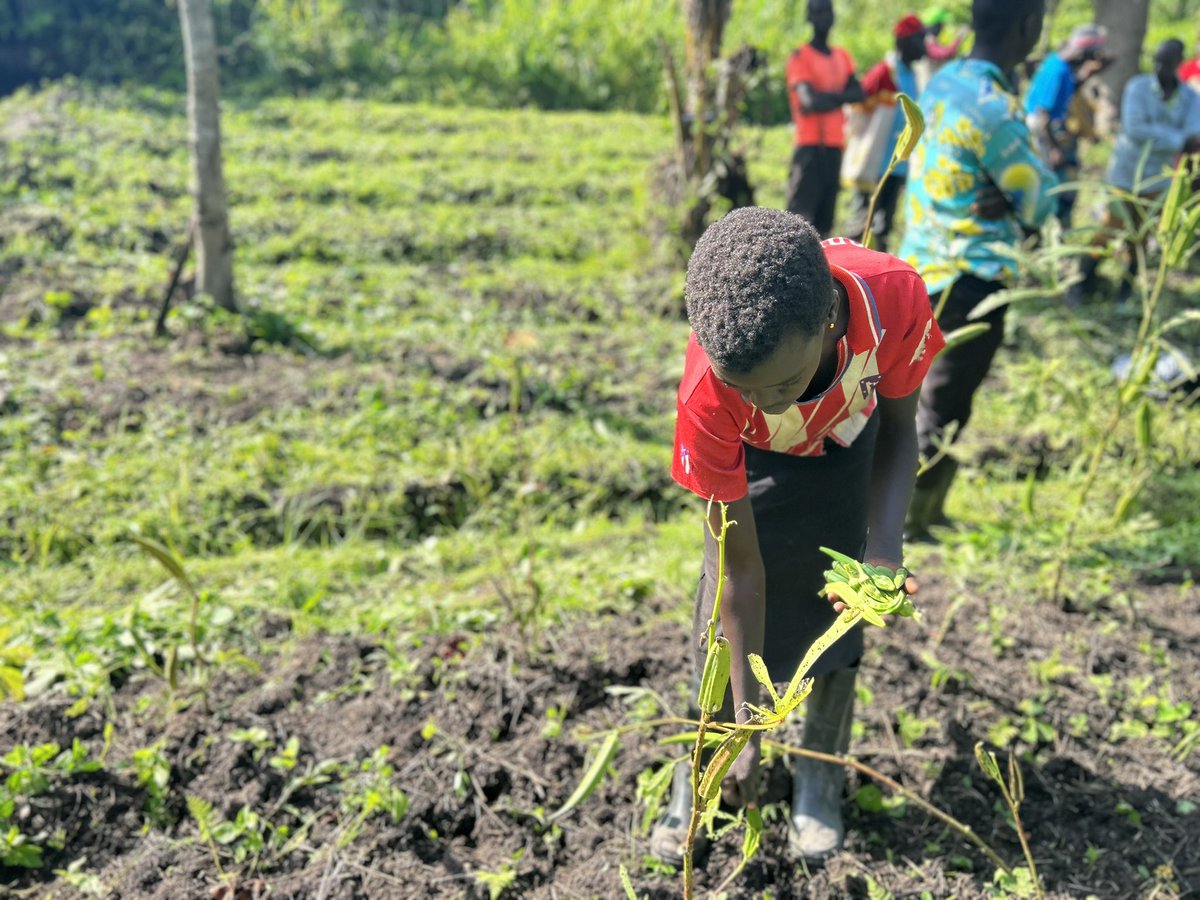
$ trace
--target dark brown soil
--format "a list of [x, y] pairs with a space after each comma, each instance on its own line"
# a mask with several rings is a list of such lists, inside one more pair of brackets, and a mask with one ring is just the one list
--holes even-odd
[[[488, 897], [481, 873], [515, 872], [505, 897], [621, 897], [618, 866], [626, 865], [641, 896], [677, 897], [680, 878], [648, 868], [635, 788], [638, 772], [665, 756], [649, 732], [628, 735], [603, 786], [551, 829], [541, 823], [573, 790], [588, 753], [579, 731], [599, 732], [655, 705], [617, 688], [648, 689], [682, 709], [684, 611], [649, 603], [633, 612], [607, 611], [547, 632], [530, 659], [512, 634], [431, 636], [419, 646], [390, 650], [384, 641], [324, 636], [289, 641], [285, 625], [264, 638], [289, 648], [256, 672], [233, 669], [213, 679], [209, 713], [198, 700], [174, 712], [157, 686], [132, 680], [115, 694], [115, 731], [104, 769], [67, 778], [18, 813], [24, 832], [60, 833], [64, 849], [49, 852], [42, 870], [0, 870], [0, 883], [45, 897], [83, 896], [51, 873], [85, 856], [81, 871], [97, 874], [101, 897], [333, 898]], [[1021, 815], [1051, 897], [1174, 897], [1200, 894], [1200, 812], [1200, 753], [1172, 759], [1170, 742], [1155, 737], [1109, 741], [1110, 727], [1139, 706], [1122, 686], [1154, 672], [1158, 690], [1200, 706], [1198, 597], [1168, 585], [1139, 592], [1135, 614], [1071, 611], [1008, 599], [1012, 614], [995, 633], [980, 599], [952, 597], [946, 586], [928, 577], [923, 592], [924, 619], [872, 632], [861, 681], [874, 698], [860, 707], [853, 754], [971, 826], [1014, 866], [1022, 861], [1020, 848], [973, 756], [973, 746], [1004, 715], [1023, 723], [1022, 701], [1042, 698], [1041, 720], [1054, 730], [1031, 744], [1018, 740], [1027, 794]], [[764, 847], [728, 895], [732, 897], [866, 897], [870, 879], [899, 896], [988, 897], [994, 867], [966, 842], [911, 804], [904, 813], [863, 812], [849, 799], [847, 850], [821, 871], [799, 872], [786, 855], [786, 807], [770, 805]], [[358, 765], [383, 745], [410, 806], [398, 822], [377, 813], [353, 837], [342, 799], [356, 776], [348, 767], [333, 782], [287, 789], [288, 778], [326, 759]], [[225, 885], [183, 802], [190, 794], [212, 803], [218, 822], [247, 805], [275, 825], [291, 828], [292, 844], [236, 862], [229, 847], [220, 849]], [[68, 720], [64, 705], [41, 701], [0, 708], [0, 733], [28, 743], [80, 739], [98, 755], [104, 723], [98, 708]], [[167, 803], [147, 819], [147, 794], [128, 763], [134, 751], [159, 741], [171, 768]], [[729, 835], [705, 859], [698, 886], [708, 891], [737, 863], [741, 840]], [[276, 748], [267, 754], [229, 738], [231, 731], [264, 728]], [[298, 765], [289, 773], [270, 765], [269, 758], [293, 736], [299, 739]], [[1116, 685], [1107, 704], [1100, 701], [1089, 677], [1108, 675]], [[547, 736], [556, 709], [567, 710], [561, 735]], [[924, 734], [898, 728], [904, 719], [925, 720]], [[1061, 667], [1044, 665], [1057, 648]], [[854, 774], [849, 791], [865, 783]]]

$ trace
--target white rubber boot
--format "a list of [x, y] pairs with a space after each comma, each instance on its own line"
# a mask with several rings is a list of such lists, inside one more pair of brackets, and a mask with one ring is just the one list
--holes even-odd
[[[841, 807], [845, 776], [845, 767], [797, 756], [793, 762], [793, 792], [789, 848], [794, 857], [811, 865], [819, 865], [842, 849], [845, 832]], [[816, 679], [807, 703], [802, 746], [807, 749], [844, 756], [849, 746], [857, 669], [845, 669]]]
[[[692, 810], [691, 765], [687, 762], [681, 762], [676, 765], [672, 781], [671, 795], [664, 815], [652, 828], [649, 841], [650, 854], [655, 858], [678, 868], [683, 865], [683, 852]], [[704, 829], [698, 829], [693, 846], [693, 861], [703, 853], [707, 846], [708, 839]]]

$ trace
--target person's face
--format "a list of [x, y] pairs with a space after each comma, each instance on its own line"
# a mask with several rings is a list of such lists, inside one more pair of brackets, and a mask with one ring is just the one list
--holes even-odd
[[805, 394], [817, 373], [822, 359], [824, 336], [820, 334], [809, 336], [795, 334], [785, 339], [765, 361], [747, 373], [732, 373], [713, 365], [714, 374], [727, 386], [738, 392], [745, 401], [755, 406], [765, 414], [780, 415]]
[[911, 64], [925, 56], [925, 33], [923, 32], [896, 39], [897, 51], [904, 62]]
[[833, 27], [835, 18], [832, 3], [827, 0], [812, 0], [808, 6], [808, 19], [817, 33], [827, 33]]
[[1158, 47], [1153, 58], [1155, 73], [1161, 85], [1168, 87], [1176, 84], [1178, 80], [1177, 71], [1182, 63], [1182, 53], [1176, 44], [1165, 44]]

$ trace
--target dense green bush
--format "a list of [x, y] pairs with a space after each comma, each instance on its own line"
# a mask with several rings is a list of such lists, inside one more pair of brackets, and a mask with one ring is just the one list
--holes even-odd
[[[213, 0], [219, 41], [222, 47], [224, 89], [228, 95], [311, 94], [334, 96], [359, 94], [388, 99], [503, 107], [529, 105], [545, 108], [655, 110], [665, 106], [657, 38], [663, 35], [682, 59], [683, 32], [677, 3], [660, 0]], [[129, 81], [175, 88], [183, 84], [182, 54], [175, 0], [10, 0], [0, 5], [0, 94], [21, 84], [71, 74], [99, 82]], [[747, 116], [758, 123], [787, 121], [784, 69], [788, 52], [808, 37], [804, 0], [737, 0], [726, 36], [727, 51], [748, 42], [766, 53], [767, 67], [748, 103]], [[891, 24], [901, 15], [922, 5], [909, 0], [839, 0], [834, 40], [851, 51], [861, 72], [891, 46]], [[1191, 41], [1190, 25], [1181, 27], [1198, 4], [1196, 0], [1157, 0], [1153, 8], [1149, 42], [1174, 34]], [[1050, 19], [1052, 44], [1090, 15], [1090, 0], [1061, 0]], [[947, 3], [965, 22], [970, 0]]]

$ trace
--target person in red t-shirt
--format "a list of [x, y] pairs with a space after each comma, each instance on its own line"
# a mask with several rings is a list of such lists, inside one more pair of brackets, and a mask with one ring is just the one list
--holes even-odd
[[805, 217], [823, 237], [828, 237], [833, 229], [842, 155], [845, 145], [843, 104], [862, 102], [864, 95], [855, 75], [854, 62], [848, 52], [827, 42], [834, 22], [832, 0], [808, 0], [808, 20], [815, 31], [811, 42], [798, 48], [790, 55], [787, 65], [787, 91], [795, 133], [794, 148], [789, 176], [787, 210]]
[[[808, 647], [833, 622], [837, 608], [819, 597], [828, 561], [818, 547], [827, 546], [872, 563], [896, 568], [902, 561], [902, 528], [917, 465], [916, 407], [919, 387], [931, 361], [944, 345], [923, 281], [909, 264], [841, 237], [823, 242], [803, 218], [786, 212], [753, 207], [735, 210], [708, 228], [696, 246], [688, 267], [685, 291], [691, 334], [678, 395], [672, 477], [704, 502], [723, 501], [733, 522], [725, 538], [725, 586], [719, 624], [732, 649], [731, 689], [719, 718], [745, 720], [747, 703], [759, 703], [758, 688], [746, 654], [760, 653], [774, 679], [788, 681]], [[826, 651], [809, 674], [815, 677], [803, 728], [804, 747], [843, 754], [848, 747], [857, 665], [862, 652], [862, 631], [856, 628]], [[841, 848], [844, 831], [840, 812], [844, 769], [803, 758], [794, 763], [791, 852], [813, 863]], [[661, 859], [678, 863], [691, 809], [688, 766], [678, 767], [668, 810], [651, 835], [651, 850]], [[698, 682], [716, 578], [717, 542], [707, 533], [691, 641]], [[756, 739], [735, 762], [724, 788], [746, 805], [756, 801], [759, 754]], [[722, 518], [714, 503], [708, 522], [718, 529]], [[909, 578], [905, 589], [916, 592], [916, 579]]]

